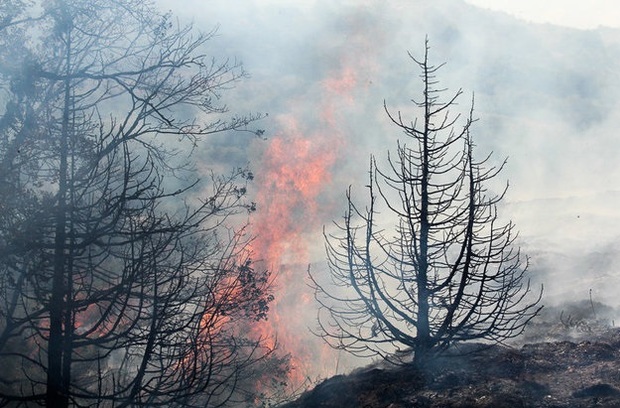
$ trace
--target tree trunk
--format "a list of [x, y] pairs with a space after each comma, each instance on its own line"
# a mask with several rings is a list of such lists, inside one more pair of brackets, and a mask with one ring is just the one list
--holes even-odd
[[[422, 136], [422, 156], [423, 161], [421, 167], [422, 175], [420, 187], [421, 187], [420, 208], [420, 243], [417, 276], [416, 278], [417, 290], [418, 314], [417, 319], [418, 323], [416, 336], [417, 344], [415, 348], [414, 360], [414, 364], [422, 366], [431, 348], [429, 313], [428, 266], [428, 255], [429, 233], [430, 228], [429, 221], [429, 194], [428, 190], [429, 178], [429, 125], [431, 113], [430, 112], [428, 66], [425, 64], [424, 74], [425, 78], [425, 87], [424, 92], [425, 102], [425, 117], [424, 130]], [[425, 54], [425, 62], [427, 58]]]
[[67, 207], [66, 203], [68, 186], [67, 180], [68, 164], [68, 143], [70, 99], [70, 81], [68, 77], [70, 70], [70, 61], [71, 49], [70, 34], [67, 35], [66, 63], [67, 78], [64, 82], [64, 103], [60, 139], [58, 192], [54, 250], [54, 265], [52, 281], [52, 292], [49, 306], [50, 312], [48, 350], [47, 386], [46, 395], [46, 406], [56, 408], [68, 407], [68, 391], [69, 378], [64, 378], [69, 375], [69, 367], [63, 367], [63, 359], [67, 358], [64, 346], [67, 328], [63, 329], [63, 319], [65, 315], [67, 287], [68, 283], [66, 277], [66, 258], [65, 253], [66, 239]]

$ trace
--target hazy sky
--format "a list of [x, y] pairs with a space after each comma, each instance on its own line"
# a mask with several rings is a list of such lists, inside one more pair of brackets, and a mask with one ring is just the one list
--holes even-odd
[[506, 12], [528, 21], [553, 24], [584, 29], [596, 28], [600, 25], [611, 27], [620, 27], [620, 3], [616, 0], [540, 0], [464, 0], [468, 3], [482, 7]]
[[[481, 7], [505, 12], [526, 20], [534, 22], [547, 23], [583, 29], [595, 28], [601, 25], [611, 27], [620, 27], [620, 3], [616, 0], [493, 0], [465, 0], [465, 2]], [[206, 3], [199, 0], [157, 0], [157, 2], [178, 11], [189, 8], [194, 11], [200, 10], [199, 5]], [[299, 8], [307, 8], [316, 3], [316, 0], [246, 0], [237, 3], [272, 4], [297, 4]], [[368, 1], [360, 0], [360, 3], [364, 2], [368, 3]]]

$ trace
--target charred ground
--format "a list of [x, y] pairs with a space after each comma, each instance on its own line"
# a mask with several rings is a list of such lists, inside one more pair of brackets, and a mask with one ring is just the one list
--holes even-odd
[[[478, 344], [456, 346], [452, 352], [436, 360], [432, 366], [422, 371], [407, 365], [390, 367], [373, 366], [357, 370], [348, 375], [341, 375], [325, 380], [293, 402], [286, 404], [281, 408], [300, 408], [321, 407], [328, 408], [381, 407], [398, 408], [413, 407], [436, 408], [455, 408], [570, 407], [620, 407], [620, 328], [611, 327], [611, 321], [595, 319], [594, 306], [590, 312], [583, 313], [583, 308], [576, 307], [572, 310], [551, 309], [526, 334], [527, 343], [493, 346]], [[554, 314], [557, 323], [549, 323], [548, 318]], [[604, 306], [596, 305], [599, 310]]]

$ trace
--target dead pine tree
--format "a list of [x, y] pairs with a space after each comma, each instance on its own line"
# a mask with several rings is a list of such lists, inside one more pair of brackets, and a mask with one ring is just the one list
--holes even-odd
[[316, 275], [311, 277], [321, 309], [319, 313], [319, 334], [332, 346], [360, 356], [380, 355], [387, 359], [393, 351], [405, 347], [414, 351], [413, 365], [421, 366], [455, 342], [474, 340], [502, 341], [519, 335], [540, 309], [539, 303], [542, 293], [533, 294], [526, 275], [528, 260], [514, 244], [517, 235], [513, 222], [502, 222], [498, 215], [498, 205], [506, 193], [507, 185], [498, 193], [492, 192], [484, 185], [498, 176], [504, 165], [494, 166], [490, 155], [479, 161], [474, 156], [474, 144], [471, 136], [473, 105], [465, 119], [451, 112], [463, 92], [459, 90], [448, 98], [442, 98], [447, 91], [440, 88], [436, 75], [443, 65], [434, 65], [429, 62], [429, 48], [427, 40], [423, 60], [410, 56], [421, 72], [422, 98], [412, 101], [420, 119], [406, 121], [400, 112], [394, 114], [384, 105], [389, 121], [404, 133], [404, 139], [398, 142], [395, 154], [388, 155], [386, 166], [380, 166], [375, 156], [370, 157], [368, 200], [362, 207], [355, 203], [350, 188], [346, 195], [347, 207], [343, 221], [335, 224], [335, 232], [324, 232], [331, 281], [321, 281]]

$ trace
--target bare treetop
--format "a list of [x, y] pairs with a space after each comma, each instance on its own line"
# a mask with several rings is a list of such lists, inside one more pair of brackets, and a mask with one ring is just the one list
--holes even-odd
[[[409, 347], [414, 351], [414, 363], [421, 364], [455, 342], [479, 339], [502, 341], [518, 335], [537, 312], [540, 295], [529, 301], [530, 287], [526, 274], [528, 261], [515, 245], [516, 233], [513, 222], [503, 223], [498, 218], [497, 206], [506, 192], [493, 193], [484, 185], [501, 173], [503, 165], [494, 166], [489, 154], [481, 160], [476, 160], [471, 132], [474, 122], [473, 107], [464, 115], [452, 113], [462, 93], [461, 89], [444, 99], [447, 90], [440, 87], [437, 75], [443, 65], [433, 65], [429, 60], [429, 47], [427, 41], [422, 60], [409, 55], [420, 72], [422, 87], [421, 97], [411, 101], [420, 115], [413, 120], [406, 120], [401, 112], [393, 113], [385, 106], [387, 117], [405, 135], [397, 144], [395, 153], [388, 155], [387, 168], [381, 168], [373, 155], [370, 165], [367, 202], [363, 208], [353, 202], [350, 188], [347, 194], [347, 209], [342, 223], [336, 223], [337, 233], [325, 235], [331, 283], [320, 282], [314, 277], [316, 296], [322, 307], [319, 317], [320, 333], [332, 346], [360, 355], [379, 354], [387, 358], [396, 348]], [[385, 226], [393, 221], [392, 228]]]

